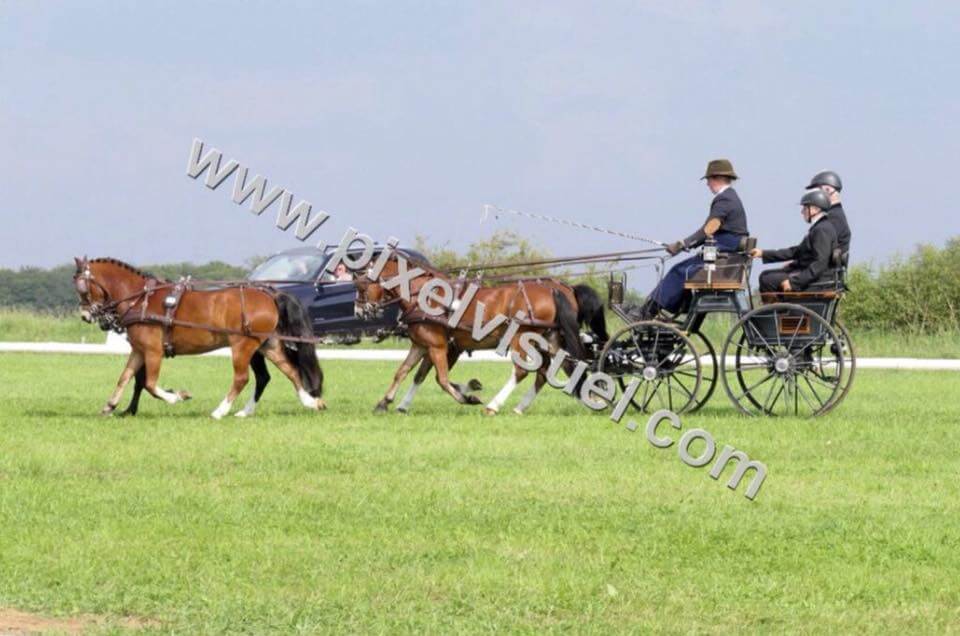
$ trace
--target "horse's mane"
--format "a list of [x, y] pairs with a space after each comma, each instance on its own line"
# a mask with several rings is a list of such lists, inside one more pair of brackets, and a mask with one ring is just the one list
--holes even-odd
[[163, 281], [166, 280], [147, 271], [141, 270], [129, 264], [112, 257], [100, 257], [88, 260], [89, 263], [107, 263], [115, 265], [145, 278], [150, 278]]

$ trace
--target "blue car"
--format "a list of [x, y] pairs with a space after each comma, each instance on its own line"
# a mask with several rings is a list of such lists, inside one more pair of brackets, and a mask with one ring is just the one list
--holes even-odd
[[[355, 344], [364, 336], [378, 336], [386, 333], [396, 327], [399, 310], [398, 304], [389, 305], [377, 318], [363, 319], [355, 316], [356, 289], [352, 281], [337, 281], [332, 273], [322, 270], [335, 251], [334, 245], [325, 248], [309, 247], [295, 248], [273, 255], [255, 268], [248, 278], [253, 281], [271, 281], [276, 288], [298, 297], [307, 309], [312, 321], [314, 333], [328, 341], [343, 344]], [[427, 259], [417, 251], [400, 247], [395, 250], [409, 259], [427, 263]], [[358, 255], [362, 250], [356, 249], [349, 252]]]

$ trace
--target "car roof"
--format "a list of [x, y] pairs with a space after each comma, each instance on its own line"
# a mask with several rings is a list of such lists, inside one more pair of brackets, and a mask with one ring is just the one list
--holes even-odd
[[[331, 256], [338, 247], [334, 245], [327, 245], [322, 248], [313, 246], [304, 246], [281, 251], [271, 255], [271, 258], [280, 254], [301, 255]], [[397, 246], [395, 250], [401, 254], [423, 262], [429, 265], [429, 260], [421, 253], [415, 250], [402, 246]], [[350, 254], [356, 254], [362, 252], [364, 248], [350, 248], [346, 251]], [[375, 243], [374, 247], [375, 253], [381, 250], [386, 246]]]

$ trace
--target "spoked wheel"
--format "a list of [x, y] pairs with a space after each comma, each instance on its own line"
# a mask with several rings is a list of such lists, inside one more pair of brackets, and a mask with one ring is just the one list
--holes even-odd
[[687, 412], [695, 412], [704, 406], [709, 400], [716, 387], [719, 374], [718, 362], [715, 350], [711, 342], [701, 332], [695, 332], [688, 335], [702, 359], [701, 381], [699, 389], [695, 396], [694, 404], [689, 407]]
[[733, 327], [726, 340], [720, 362], [721, 373], [727, 394], [740, 410], [751, 415], [788, 415], [809, 417], [824, 414], [834, 407], [842, 396], [845, 361], [844, 347], [832, 346], [838, 342], [843, 342], [829, 323], [816, 313], [800, 305], [785, 303], [777, 303], [758, 308], [744, 315]]
[[848, 393], [853, 382], [856, 370], [856, 359], [855, 350], [848, 331], [842, 323], [837, 322], [833, 327], [840, 341], [839, 351], [842, 355], [843, 361], [842, 368], [838, 368], [835, 361], [837, 350], [832, 340], [827, 347], [818, 348], [814, 356], [816, 363], [813, 369], [820, 377], [823, 382], [830, 383], [836, 382], [839, 375], [840, 391], [829, 406], [829, 410], [840, 404]]
[[613, 335], [607, 343], [600, 356], [598, 370], [616, 379], [624, 392], [635, 379], [639, 383], [631, 398], [632, 405], [643, 413], [665, 408], [680, 414], [696, 405], [696, 397], [701, 385], [703, 365], [699, 355], [690, 339], [675, 327], [658, 321], [643, 321], [628, 325]]

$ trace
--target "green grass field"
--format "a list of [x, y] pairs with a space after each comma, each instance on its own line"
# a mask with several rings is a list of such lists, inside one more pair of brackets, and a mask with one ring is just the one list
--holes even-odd
[[[432, 384], [422, 391], [411, 415], [370, 415], [393, 370], [391, 363], [326, 362], [328, 412], [302, 410], [286, 380], [276, 373], [255, 419], [209, 419], [230, 381], [227, 359], [178, 358], [164, 363], [163, 386], [193, 390], [194, 401], [170, 406], [146, 397], [137, 419], [97, 417], [122, 365], [121, 357], [8, 354], [0, 357], [0, 606], [51, 616], [90, 614], [111, 617], [105, 631], [120, 630], [124, 615], [156, 621], [146, 631], [186, 633], [446, 632], [668, 632], [939, 633], [960, 631], [960, 458], [959, 373], [863, 371], [848, 399], [836, 412], [818, 420], [750, 419], [737, 416], [720, 391], [702, 415], [683, 417], [684, 429], [695, 426], [767, 463], [769, 474], [755, 502], [717, 480], [680, 462], [674, 449], [653, 449], [644, 438], [554, 392], [544, 395], [527, 416], [483, 417], [476, 407], [458, 407]], [[486, 399], [504, 382], [505, 364], [464, 363], [454, 376], [481, 378]]]

